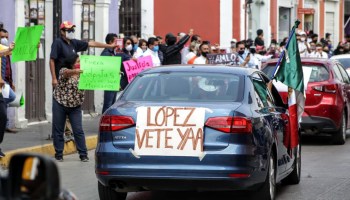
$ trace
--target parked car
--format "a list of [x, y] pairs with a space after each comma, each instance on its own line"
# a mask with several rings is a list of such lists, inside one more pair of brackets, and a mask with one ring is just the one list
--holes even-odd
[[331, 59], [333, 59], [339, 61], [343, 66], [346, 70], [349, 75], [350, 73], [350, 54], [343, 54], [341, 55], [336, 55], [331, 57]]
[[118, 98], [115, 104], [103, 114], [101, 118], [97, 146], [95, 155], [96, 159], [95, 170], [98, 180], [98, 188], [100, 200], [113, 199], [125, 199], [127, 192], [151, 190], [224, 191], [245, 190], [254, 190], [258, 199], [275, 199], [276, 183], [282, 180], [296, 185], [300, 181], [301, 153], [300, 145], [291, 151], [285, 147], [283, 141], [288, 125], [288, 113], [276, 89], [272, 85], [271, 90], [266, 85], [270, 80], [260, 71], [248, 68], [221, 66], [165, 66], [146, 70], [137, 76]]
[[[346, 131], [349, 127], [349, 122], [350, 116], [349, 112], [350, 104], [350, 80], [348, 75], [343, 67], [337, 60], [325, 59], [316, 59], [306, 58], [302, 60], [302, 67], [312, 69], [310, 78], [306, 88], [306, 98], [303, 116], [300, 125], [303, 134], [325, 134], [332, 135], [334, 144], [344, 144], [346, 141]], [[270, 77], [273, 75], [277, 60], [272, 60], [267, 62], [262, 70], [264, 72]], [[285, 103], [287, 100], [287, 90], [282, 87], [279, 90]]]

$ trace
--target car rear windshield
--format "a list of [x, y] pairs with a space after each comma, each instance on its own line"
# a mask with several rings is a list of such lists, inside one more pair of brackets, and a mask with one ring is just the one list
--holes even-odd
[[337, 59], [343, 66], [346, 70], [347, 69], [350, 68], [350, 58], [343, 58], [341, 59]]
[[[315, 65], [303, 65], [303, 69], [307, 68], [311, 68], [312, 70], [310, 77], [309, 82], [318, 82], [325, 81], [329, 79], [329, 73], [327, 69], [323, 66]], [[275, 65], [267, 65], [262, 71], [265, 73], [271, 78], [275, 70]]]
[[145, 74], [138, 76], [134, 80], [125, 91], [121, 98], [122, 100], [133, 101], [188, 101], [192, 102], [211, 101], [238, 102], [242, 101], [244, 90], [244, 77], [243, 75], [211, 73], [178, 72], [172, 72], [170, 73], [159, 73]]

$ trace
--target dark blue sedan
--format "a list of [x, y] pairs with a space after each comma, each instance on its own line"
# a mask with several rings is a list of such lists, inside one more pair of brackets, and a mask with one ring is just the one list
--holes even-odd
[[168, 191], [220, 191], [253, 190], [259, 199], [275, 199], [276, 183], [282, 181], [294, 184], [299, 183], [300, 179], [301, 156], [300, 145], [294, 149], [287, 149], [284, 145], [285, 135], [288, 131], [288, 112], [277, 91], [264, 73], [254, 69], [223, 66], [168, 66], [149, 69], [139, 74], [125, 90], [114, 105], [104, 113], [101, 119], [98, 143], [96, 150], [96, 171], [100, 199], [126, 199], [127, 192], [134, 191], [163, 190]]

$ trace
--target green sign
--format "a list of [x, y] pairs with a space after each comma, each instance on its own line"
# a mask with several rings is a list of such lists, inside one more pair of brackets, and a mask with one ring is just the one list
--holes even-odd
[[80, 76], [79, 87], [80, 90], [100, 90], [115, 91], [119, 91], [120, 87], [120, 77], [121, 57], [105, 56], [92, 56], [82, 55], [80, 58], [80, 65], [83, 72]]
[[45, 26], [39, 25], [35, 26], [27, 27], [18, 27], [15, 38], [15, 47], [12, 52], [12, 60], [13, 62], [24, 61], [31, 61], [36, 60], [37, 57], [38, 47], [40, 40], [44, 27]]

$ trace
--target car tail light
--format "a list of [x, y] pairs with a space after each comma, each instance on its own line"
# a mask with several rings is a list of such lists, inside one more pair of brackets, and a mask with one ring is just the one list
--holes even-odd
[[325, 92], [330, 93], [336, 93], [337, 87], [337, 85], [335, 84], [328, 84], [330, 85], [325, 85], [313, 86], [312, 88], [317, 91]]
[[213, 118], [208, 118], [208, 119], [205, 125], [216, 130], [221, 131], [227, 133], [252, 133], [252, 124], [251, 120], [243, 117], [211, 117]]
[[106, 115], [101, 118], [100, 125], [100, 131], [117, 131], [128, 128], [134, 125], [135, 125], [135, 123], [131, 116], [112, 116]]
[[250, 177], [250, 174], [229, 174], [229, 177], [232, 178], [246, 178]]

